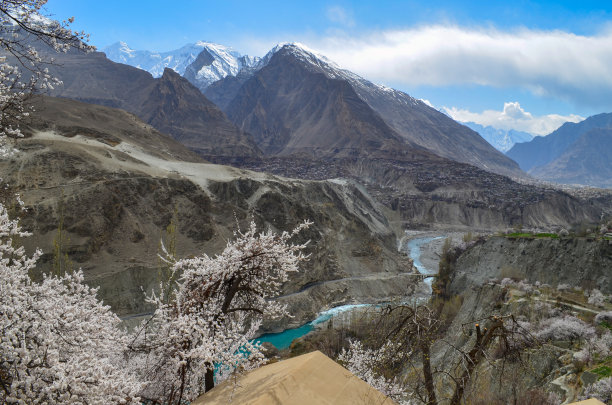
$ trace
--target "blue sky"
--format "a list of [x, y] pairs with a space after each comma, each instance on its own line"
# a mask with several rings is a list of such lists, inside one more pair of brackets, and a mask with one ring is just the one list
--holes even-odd
[[403, 90], [415, 97], [427, 100], [437, 108], [444, 109], [458, 120], [471, 120], [504, 128], [511, 128], [544, 134], [567, 120], [576, 120], [600, 112], [612, 112], [612, 6], [602, 1], [387, 1], [174, 1], [96, 1], [50, 0], [46, 7], [47, 12], [59, 20], [75, 16], [74, 28], [91, 33], [91, 44], [102, 48], [120, 40], [126, 42], [134, 49], [167, 51], [201, 39], [231, 46], [240, 52], [261, 56], [278, 42], [301, 42], [322, 53], [339, 64], [375, 82]]

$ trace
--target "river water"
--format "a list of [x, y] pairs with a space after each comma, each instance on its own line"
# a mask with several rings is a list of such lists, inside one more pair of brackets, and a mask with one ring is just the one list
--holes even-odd
[[[350, 311], [359, 308], [370, 307], [373, 304], [351, 304], [336, 307], [319, 313], [316, 319], [297, 328], [284, 330], [284, 332], [264, 334], [255, 340], [262, 343], [267, 342], [272, 344], [280, 350], [288, 348], [294, 340], [301, 337], [314, 330], [316, 325], [327, 321], [338, 314]], [[437, 273], [436, 269], [428, 269], [421, 261], [421, 247], [435, 240], [444, 238], [442, 235], [435, 237], [415, 238], [410, 240], [406, 245], [406, 250], [418, 271], [422, 274], [428, 275]], [[425, 282], [431, 292], [432, 277], [427, 277]]]
[[[421, 247], [432, 242], [436, 240], [443, 239], [445, 236], [435, 236], [437, 237], [432, 237], [411, 239], [406, 245], [406, 249], [410, 257], [413, 261], [414, 265], [421, 274], [428, 275], [432, 275], [437, 273], [437, 269], [429, 269], [422, 263], [421, 258]], [[434, 277], [427, 277], [424, 281], [431, 293], [431, 285]]]

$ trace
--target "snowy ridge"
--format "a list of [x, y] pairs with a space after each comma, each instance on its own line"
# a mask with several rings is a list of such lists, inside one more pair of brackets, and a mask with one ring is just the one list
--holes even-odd
[[[130, 65], [148, 71], [155, 77], [160, 77], [163, 73], [164, 68], [170, 68], [186, 78], [203, 91], [211, 84], [228, 76], [237, 76], [241, 71], [251, 74], [266, 66], [274, 55], [280, 51], [287, 52], [302, 61], [314, 71], [321, 72], [331, 79], [339, 79], [349, 81], [359, 95], [366, 99], [376, 96], [387, 98], [408, 106], [428, 106], [422, 101], [414, 98], [403, 92], [381, 85], [375, 84], [350, 71], [343, 69], [323, 55], [298, 42], [279, 43], [262, 58], [241, 54], [226, 46], [204, 41], [199, 41], [194, 44], [188, 44], [176, 50], [165, 52], [156, 52], [136, 50], [132, 49], [124, 42], [118, 42], [104, 49], [108, 58], [116, 62]], [[204, 50], [208, 53], [198, 62], [198, 57]]]
[[201, 48], [192, 43], [176, 50], [165, 52], [153, 52], [145, 50], [135, 50], [131, 48], [124, 42], [118, 42], [102, 50], [111, 61], [130, 65], [147, 71], [155, 77], [161, 77], [165, 68], [170, 68], [182, 75], [188, 65], [192, 63], [201, 51]]
[[214, 59], [210, 65], [198, 66], [196, 71], [194, 80], [198, 86], [202, 90], [214, 82], [222, 79], [228, 76], [235, 76], [244, 68], [250, 68], [256, 65], [261, 58], [244, 55], [244, 56], [228, 47], [212, 43], [199, 41], [195, 45], [206, 51]]
[[153, 52], [145, 50], [135, 50], [131, 48], [124, 42], [119, 42], [103, 49], [109, 59], [115, 62], [126, 64], [148, 71], [155, 77], [160, 77], [166, 67], [172, 69], [180, 75], [184, 75], [188, 67], [193, 64], [201, 53], [205, 50], [214, 59], [210, 65], [198, 66], [194, 79], [199, 87], [204, 87], [229, 75], [234, 76], [244, 67], [252, 67], [259, 62], [260, 58], [243, 55], [225, 46], [199, 40], [196, 44], [188, 44], [178, 49], [165, 52]]

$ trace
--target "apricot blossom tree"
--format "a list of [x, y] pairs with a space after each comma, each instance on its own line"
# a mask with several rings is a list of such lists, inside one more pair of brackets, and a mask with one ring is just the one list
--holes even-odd
[[258, 344], [252, 342], [263, 320], [288, 316], [285, 306], [273, 299], [279, 294], [282, 284], [287, 281], [290, 273], [298, 271], [298, 264], [307, 258], [303, 251], [307, 244], [290, 244], [290, 239], [309, 226], [311, 222], [304, 222], [291, 232], [276, 233], [270, 230], [259, 234], [253, 221], [246, 232], [238, 232], [219, 255], [212, 257], [206, 255], [174, 261], [170, 282], [177, 285], [161, 285], [158, 293], [148, 298], [157, 307], [151, 319], [145, 321], [137, 332], [132, 346], [132, 364], [143, 374], [142, 379], [150, 382], [143, 391], [143, 397], [153, 402], [175, 404], [190, 401], [236, 372], [257, 367], [265, 360]]
[[0, 343], [0, 403], [99, 403], [116, 404], [139, 403], [138, 393], [141, 389], [141, 385], [125, 366], [123, 354], [129, 341], [128, 335], [119, 328], [120, 319], [96, 298], [97, 290], [84, 285], [82, 272], [61, 276], [44, 276], [42, 282], [33, 282], [29, 275], [41, 253], [37, 251], [31, 256], [26, 255], [24, 248], [14, 244], [14, 237], [28, 237], [28, 233], [22, 231], [17, 222], [10, 219], [4, 206], [0, 203], [0, 328], [2, 332]]

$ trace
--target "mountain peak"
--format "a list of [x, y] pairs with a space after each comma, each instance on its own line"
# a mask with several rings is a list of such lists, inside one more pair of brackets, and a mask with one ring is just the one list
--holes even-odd
[[162, 74], [161, 79], [165, 79], [182, 78], [177, 72], [170, 68], [166, 67], [165, 67]]
[[266, 55], [256, 67], [257, 70], [266, 65], [275, 54], [280, 53], [286, 55], [290, 55], [302, 61], [325, 70], [340, 69], [338, 65], [323, 55], [303, 44], [298, 42], [285, 42], [278, 44], [273, 48]]

